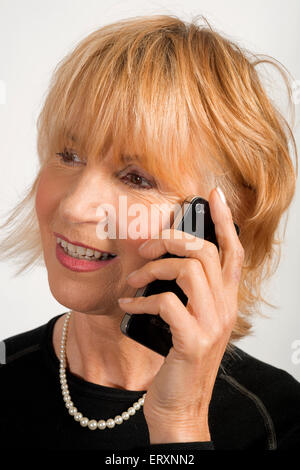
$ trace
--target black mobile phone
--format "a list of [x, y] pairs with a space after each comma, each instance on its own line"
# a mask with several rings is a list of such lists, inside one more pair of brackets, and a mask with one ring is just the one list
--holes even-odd
[[[123, 334], [163, 356], [167, 356], [172, 345], [172, 336], [169, 325], [158, 315], [148, 314], [132, 314], [126, 313], [123, 318], [120, 327]], [[215, 244], [219, 250], [213, 222], [211, 216], [208, 201], [198, 196], [185, 199], [180, 209], [176, 214], [172, 228], [183, 231], [200, 238], [205, 239]], [[158, 280], [158, 279], [137, 290], [135, 297], [152, 295], [170, 291], [176, 294], [185, 306], [187, 304], [188, 298], [177, 284], [175, 280]], [[171, 257], [183, 258], [184, 257], [166, 253], [156, 259]], [[239, 230], [238, 224], [234, 223], [238, 236]]]

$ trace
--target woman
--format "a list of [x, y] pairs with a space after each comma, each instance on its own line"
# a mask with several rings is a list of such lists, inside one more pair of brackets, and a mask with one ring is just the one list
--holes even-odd
[[[291, 375], [244, 353], [233, 343], [250, 332], [252, 315], [263, 298], [260, 291], [263, 279], [271, 275], [275, 253], [275, 232], [294, 195], [297, 175], [287, 146], [290, 139], [298, 159], [292, 130], [267, 96], [255, 67], [259, 62], [270, 62], [279, 69], [289, 85], [283, 68], [270, 59], [260, 59], [214, 31], [209, 24], [186, 23], [174, 16], [161, 15], [131, 18], [102, 27], [85, 38], [57, 67], [38, 121], [38, 150], [40, 170], [26, 198], [19, 204], [5, 224], [10, 234], [3, 240], [1, 253], [19, 260], [22, 270], [44, 260], [52, 295], [68, 310], [39, 327], [2, 341], [1, 391], [1, 447], [27, 448], [128, 450], [133, 449], [167, 450], [202, 449], [290, 449], [300, 444], [300, 385]], [[192, 235], [176, 239], [176, 231], [160, 221], [156, 228], [150, 216], [152, 208], [159, 203], [174, 221], [175, 207], [192, 194], [208, 199], [220, 249], [206, 240], [197, 250], [189, 244], [198, 241]], [[170, 326], [174, 345], [166, 358], [124, 335], [119, 328], [125, 312], [160, 315]], [[136, 291], [155, 279], [174, 279], [188, 297], [186, 306], [171, 292], [133, 299]], [[103, 208], [106, 203], [115, 210], [116, 231], [102, 237], [107, 218]], [[167, 251], [180, 258], [157, 259]], [[144, 207], [137, 224], [135, 217], [137, 205]], [[101, 251], [109, 254], [109, 260], [100, 263]], [[31, 203], [30, 213], [22, 216], [23, 210]], [[240, 226], [240, 236], [236, 233], [233, 220]]]

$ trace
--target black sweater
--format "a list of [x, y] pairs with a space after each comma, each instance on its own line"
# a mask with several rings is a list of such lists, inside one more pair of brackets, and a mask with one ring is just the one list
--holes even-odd
[[[212, 442], [206, 443], [200, 442], [184, 443], [150, 444], [148, 430], [142, 407], [128, 420], [113, 428], [91, 430], [82, 426], [69, 415], [62, 397], [59, 376], [59, 361], [53, 348], [52, 339], [54, 323], [62, 314], [54, 317], [47, 323], [37, 328], [8, 338], [0, 343], [0, 449], [13, 448], [67, 450], [102, 450], [118, 452], [136, 450], [175, 452], [201, 450], [245, 450], [294, 449], [300, 446], [300, 384], [288, 373], [254, 358], [235, 346], [233, 354], [225, 353], [217, 375], [209, 410], [209, 425]], [[72, 399], [76, 407], [90, 419], [105, 419], [112, 418], [126, 410], [146, 392], [117, 389], [88, 382], [74, 375], [67, 368], [67, 379]]]

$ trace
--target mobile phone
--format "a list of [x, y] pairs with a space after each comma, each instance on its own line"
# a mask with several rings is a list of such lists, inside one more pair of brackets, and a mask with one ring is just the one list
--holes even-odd
[[[126, 313], [123, 318], [120, 327], [123, 334], [163, 356], [167, 356], [172, 345], [172, 336], [169, 325], [158, 315], [148, 314], [132, 314]], [[219, 251], [219, 247], [216, 236], [213, 222], [211, 216], [208, 201], [201, 197], [197, 196], [185, 199], [180, 209], [175, 215], [174, 221], [172, 228], [183, 231], [190, 234], [214, 243]], [[180, 287], [177, 285], [176, 280], [156, 280], [138, 289], [135, 295], [135, 297], [152, 295], [170, 291], [176, 294], [184, 305], [186, 306], [188, 299]], [[166, 253], [156, 259], [172, 257], [183, 258], [184, 257]], [[234, 223], [238, 236], [240, 231], [238, 225]]]

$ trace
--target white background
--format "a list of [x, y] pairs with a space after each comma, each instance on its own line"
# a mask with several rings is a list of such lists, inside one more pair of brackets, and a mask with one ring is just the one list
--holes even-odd
[[[1, 177], [0, 194], [0, 223], [4, 222], [4, 215], [21, 197], [25, 188], [32, 183], [38, 167], [36, 147], [36, 121], [54, 67], [75, 44], [93, 30], [118, 19], [145, 14], [175, 14], [186, 20], [197, 14], [204, 14], [213, 26], [240, 44], [257, 53], [269, 54], [284, 64], [296, 80], [300, 80], [300, 4], [299, 0], [254, 0], [241, 2], [236, 0], [178, 1], [145, 1], [47, 0], [0, 0], [0, 127], [1, 131], [0, 148]], [[254, 335], [241, 341], [237, 344], [248, 352], [264, 361], [286, 370], [300, 381], [300, 354], [296, 355], [292, 345], [300, 347], [300, 254], [299, 241], [300, 225], [297, 216], [300, 208], [299, 185], [298, 191], [290, 209], [285, 241], [282, 247], [282, 259], [278, 271], [265, 288], [269, 300], [278, 306], [277, 310], [263, 307], [263, 311], [270, 319], [255, 318]], [[46, 268], [38, 268], [17, 278], [13, 277], [14, 265], [1, 262], [0, 267], [1, 303], [0, 326], [0, 340], [43, 324], [52, 317], [67, 310], [53, 298], [48, 286]], [[270, 69], [274, 76], [274, 92], [283, 106], [284, 86], [279, 76]], [[295, 134], [299, 149], [299, 123], [300, 93], [298, 93], [297, 115]]]

